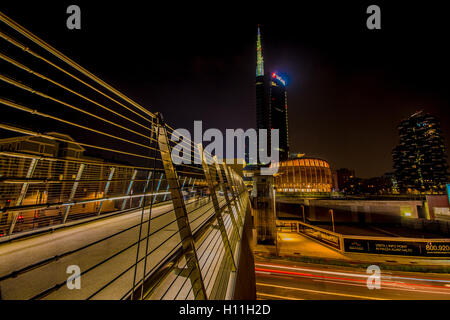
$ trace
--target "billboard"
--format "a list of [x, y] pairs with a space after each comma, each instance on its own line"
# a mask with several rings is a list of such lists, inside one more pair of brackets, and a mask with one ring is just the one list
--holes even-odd
[[344, 248], [345, 252], [350, 252], [372, 254], [400, 255], [407, 256], [436, 257], [450, 257], [450, 242], [422, 241], [397, 241], [365, 239], [360, 239], [344, 238]]

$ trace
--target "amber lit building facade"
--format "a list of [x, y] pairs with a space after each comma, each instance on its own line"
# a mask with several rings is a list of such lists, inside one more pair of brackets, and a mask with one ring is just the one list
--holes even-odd
[[280, 162], [276, 164], [278, 167], [278, 171], [274, 176], [274, 184], [277, 192], [290, 193], [330, 193], [332, 188], [332, 176], [330, 166], [328, 162], [322, 159], [309, 157], [304, 157]]

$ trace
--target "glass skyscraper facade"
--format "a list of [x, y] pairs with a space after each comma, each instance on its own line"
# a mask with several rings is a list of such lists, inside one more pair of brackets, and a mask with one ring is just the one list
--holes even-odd
[[400, 192], [407, 193], [445, 193], [445, 187], [449, 180], [447, 158], [441, 129], [438, 120], [432, 115], [421, 111], [412, 115], [407, 119], [403, 120], [398, 127], [398, 131], [400, 136], [400, 141], [397, 147], [395, 147], [392, 154], [393, 158], [395, 174]]
[[[270, 134], [271, 129], [279, 129], [279, 154], [280, 160], [286, 160], [289, 156], [288, 119], [287, 106], [287, 94], [285, 81], [280, 76], [275, 73], [270, 74], [270, 76], [265, 75], [264, 70], [264, 61], [262, 51], [262, 45], [260, 29], [258, 25], [257, 42], [257, 55], [256, 78], [256, 125], [257, 129], [268, 129], [268, 142], [270, 146], [272, 140]], [[259, 145], [259, 149], [267, 147]]]

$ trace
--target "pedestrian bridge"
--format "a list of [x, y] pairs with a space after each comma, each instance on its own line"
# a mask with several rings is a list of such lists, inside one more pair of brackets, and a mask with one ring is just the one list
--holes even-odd
[[[174, 140], [172, 134], [174, 129], [165, 122], [161, 114], [151, 112], [102, 80], [0, 12], [0, 40], [2, 48], [0, 55], [0, 86], [5, 88], [0, 97], [2, 112], [0, 123], [0, 299], [255, 299], [253, 259], [249, 248], [250, 206], [247, 190], [240, 176], [230, 167], [188, 139]], [[173, 147], [180, 143], [189, 145], [192, 152], [189, 158], [197, 164], [174, 162]]]

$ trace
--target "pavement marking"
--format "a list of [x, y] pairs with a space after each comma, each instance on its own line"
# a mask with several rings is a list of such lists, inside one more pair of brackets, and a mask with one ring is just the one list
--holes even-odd
[[313, 293], [342, 296], [349, 297], [364, 299], [377, 300], [387, 300], [387, 299], [372, 297], [356, 295], [352, 295], [348, 294], [333, 292], [321, 291], [308, 289], [293, 287], [291, 287], [276, 285], [261, 283], [256, 283], [256, 285], [286, 289], [290, 290], [303, 291]]
[[362, 287], [367, 288], [367, 286], [365, 285], [360, 284], [356, 284], [345, 282], [336, 281], [326, 280], [317, 279], [313, 279], [313, 281], [320, 282], [334, 283], [335, 284], [348, 285]]
[[305, 299], [290, 297], [276, 295], [263, 293], [257, 293], [257, 295], [261, 296], [265, 296], [269, 297], [282, 299], [287, 300], [305, 300]]
[[[420, 290], [413, 288], [406, 287], [404, 284], [402, 287], [401, 283], [399, 287], [395, 287], [395, 285], [386, 285], [388, 284], [382, 282], [382, 286], [381, 289], [388, 290], [393, 290], [406, 291], [418, 293], [417, 292], [423, 293], [440, 294], [449, 294], [449, 293], [437, 291], [432, 291]], [[320, 280], [316, 279], [312, 281], [323, 282], [324, 282], [349, 286], [356, 286], [363, 287], [367, 288], [367, 286], [363, 285], [349, 283], [336, 281], [324, 280]]]
[[366, 278], [370, 275], [366, 274], [361, 274], [345, 272], [337, 272], [325, 270], [321, 270], [309, 268], [289, 267], [288, 266], [273, 264], [267, 264], [257, 263], [254, 265], [258, 266], [273, 267], [283, 269], [293, 270], [306, 271], [317, 273], [321, 273], [338, 275], [342, 275], [358, 277]]

